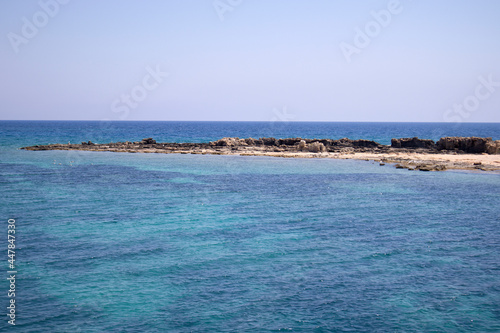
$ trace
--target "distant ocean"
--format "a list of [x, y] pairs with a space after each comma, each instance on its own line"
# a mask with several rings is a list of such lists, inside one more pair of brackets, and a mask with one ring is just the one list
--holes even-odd
[[[72, 151], [22, 151], [21, 146], [55, 143], [135, 141], [150, 137], [162, 142], [206, 142], [224, 137], [283, 137], [367, 139], [390, 145], [390, 138], [417, 137], [436, 140], [445, 136], [482, 136], [500, 140], [500, 124], [251, 122], [81, 122], [59, 121], [0, 121], [0, 183], [2, 195], [0, 217], [2, 221], [3, 275], [0, 284], [0, 332], [336, 332], [500, 332], [500, 174], [460, 171], [420, 172], [397, 169], [364, 161], [346, 160], [194, 155], [144, 154]], [[16, 327], [8, 323], [9, 296], [7, 241], [8, 220], [15, 221]]]

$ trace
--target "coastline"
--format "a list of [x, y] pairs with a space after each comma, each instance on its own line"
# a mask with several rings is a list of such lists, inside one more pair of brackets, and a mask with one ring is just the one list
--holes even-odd
[[431, 140], [412, 138], [393, 139], [391, 146], [381, 145], [376, 142], [367, 140], [351, 140], [346, 138], [338, 140], [289, 138], [285, 139], [266, 138], [254, 139], [225, 138], [207, 143], [158, 143], [150, 137], [139, 142], [121, 142], [102, 144], [93, 143], [89, 141], [78, 144], [53, 144], [24, 147], [20, 149], [33, 151], [52, 150], [68, 150], [145, 153], [231, 155], [280, 157], [285, 158], [323, 158], [363, 160], [377, 162], [381, 165], [392, 164], [397, 168], [410, 170], [431, 171], [442, 171], [450, 169], [469, 170], [496, 171], [500, 170], [500, 141], [493, 141], [489, 138], [463, 137], [442, 138], [438, 143]]

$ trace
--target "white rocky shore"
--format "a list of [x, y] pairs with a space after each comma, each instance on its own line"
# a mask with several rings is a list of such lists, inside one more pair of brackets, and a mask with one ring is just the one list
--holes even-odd
[[382, 165], [393, 164], [397, 168], [425, 171], [441, 171], [449, 169], [456, 169], [494, 171], [500, 170], [500, 140], [494, 141], [490, 138], [468, 137], [450, 137], [442, 138], [436, 142], [427, 139], [411, 138], [392, 139], [390, 146], [367, 140], [351, 140], [346, 138], [338, 140], [326, 139], [310, 139], [294, 138], [278, 139], [274, 138], [246, 139], [227, 137], [219, 140], [207, 143], [158, 143], [150, 137], [137, 142], [122, 142], [99, 144], [88, 141], [80, 144], [53, 144], [22, 147], [21, 149], [34, 151], [49, 150], [73, 150], [142, 153], [214, 154], [219, 155], [265, 156], [292, 158], [327, 158], [369, 160], [377, 162]]

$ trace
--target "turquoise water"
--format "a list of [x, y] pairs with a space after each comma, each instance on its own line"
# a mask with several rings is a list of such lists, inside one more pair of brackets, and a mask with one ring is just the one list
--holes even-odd
[[[190, 123], [140, 123], [112, 124], [113, 130], [100, 134], [100, 124], [55, 122], [35, 123], [2, 122], [0, 161], [0, 182], [3, 196], [0, 211], [6, 235], [8, 217], [16, 219], [17, 327], [8, 326], [6, 315], [0, 324], [0, 331], [39, 332], [263, 332], [282, 331], [315, 332], [349, 331], [364, 332], [500, 332], [500, 176], [496, 174], [464, 172], [425, 173], [401, 170], [364, 161], [221, 156], [141, 154], [50, 151], [33, 152], [16, 150], [21, 145], [87, 139], [85, 132], [111, 141], [162, 137], [177, 141], [228, 136], [260, 136], [253, 124], [223, 123], [200, 124], [210, 130], [193, 129], [191, 138], [178, 129], [189, 127]], [[380, 133], [394, 131], [425, 137], [439, 124], [386, 124], [375, 127], [370, 137], [388, 138]], [[320, 135], [332, 128], [315, 129], [315, 125], [304, 123], [280, 130], [304, 137], [336, 137]], [[369, 133], [368, 126], [360, 124], [333, 124], [340, 136], [370, 139], [369, 135], [342, 135], [357, 130]], [[7, 308], [7, 281], [2, 279], [1, 308]], [[480, 126], [461, 125], [464, 133], [480, 132]], [[494, 124], [483, 131], [494, 137], [500, 126]], [[5, 277], [8, 269], [6, 251], [3, 263]], [[132, 139], [125, 132], [136, 128]], [[220, 132], [229, 125], [233, 133]], [[157, 132], [146, 133], [153, 125]]]

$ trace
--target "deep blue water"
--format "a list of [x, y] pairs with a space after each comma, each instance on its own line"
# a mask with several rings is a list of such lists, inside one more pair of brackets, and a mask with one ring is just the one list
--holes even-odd
[[160, 141], [207, 141], [226, 136], [256, 136], [371, 139], [387, 144], [391, 137], [416, 136], [435, 139], [449, 135], [490, 136], [499, 140], [500, 124], [448, 124], [280, 123], [87, 122], [0, 122], [0, 183], [2, 194], [0, 213], [4, 232], [2, 270], [7, 277], [7, 219], [16, 218], [17, 327], [8, 326], [6, 312], [8, 283], [3, 277], [0, 284], [1, 332], [271, 332], [275, 331], [310, 332], [500, 332], [500, 174], [453, 171], [430, 173], [401, 170], [364, 161], [221, 156], [108, 153], [57, 151], [30, 152], [16, 149], [23, 145], [90, 140], [98, 142], [137, 140], [150, 136]]
[[273, 137], [280, 138], [294, 137], [313, 138], [325, 138], [338, 139], [342, 138], [374, 140], [382, 144], [390, 144], [391, 138], [412, 137], [417, 136], [421, 138], [437, 140], [442, 137], [449, 136], [472, 136], [491, 137], [495, 140], [500, 140], [500, 123], [365, 123], [299, 122], [154, 122], [150, 121], [138, 122], [72, 121], [0, 121], [0, 146], [11, 145], [18, 147], [20, 143], [27, 145], [70, 142], [77, 143], [90, 140], [99, 143], [105, 143], [113, 141], [136, 141], [150, 136], [160, 142], [207, 142], [219, 139], [227, 136], [245, 138]]

